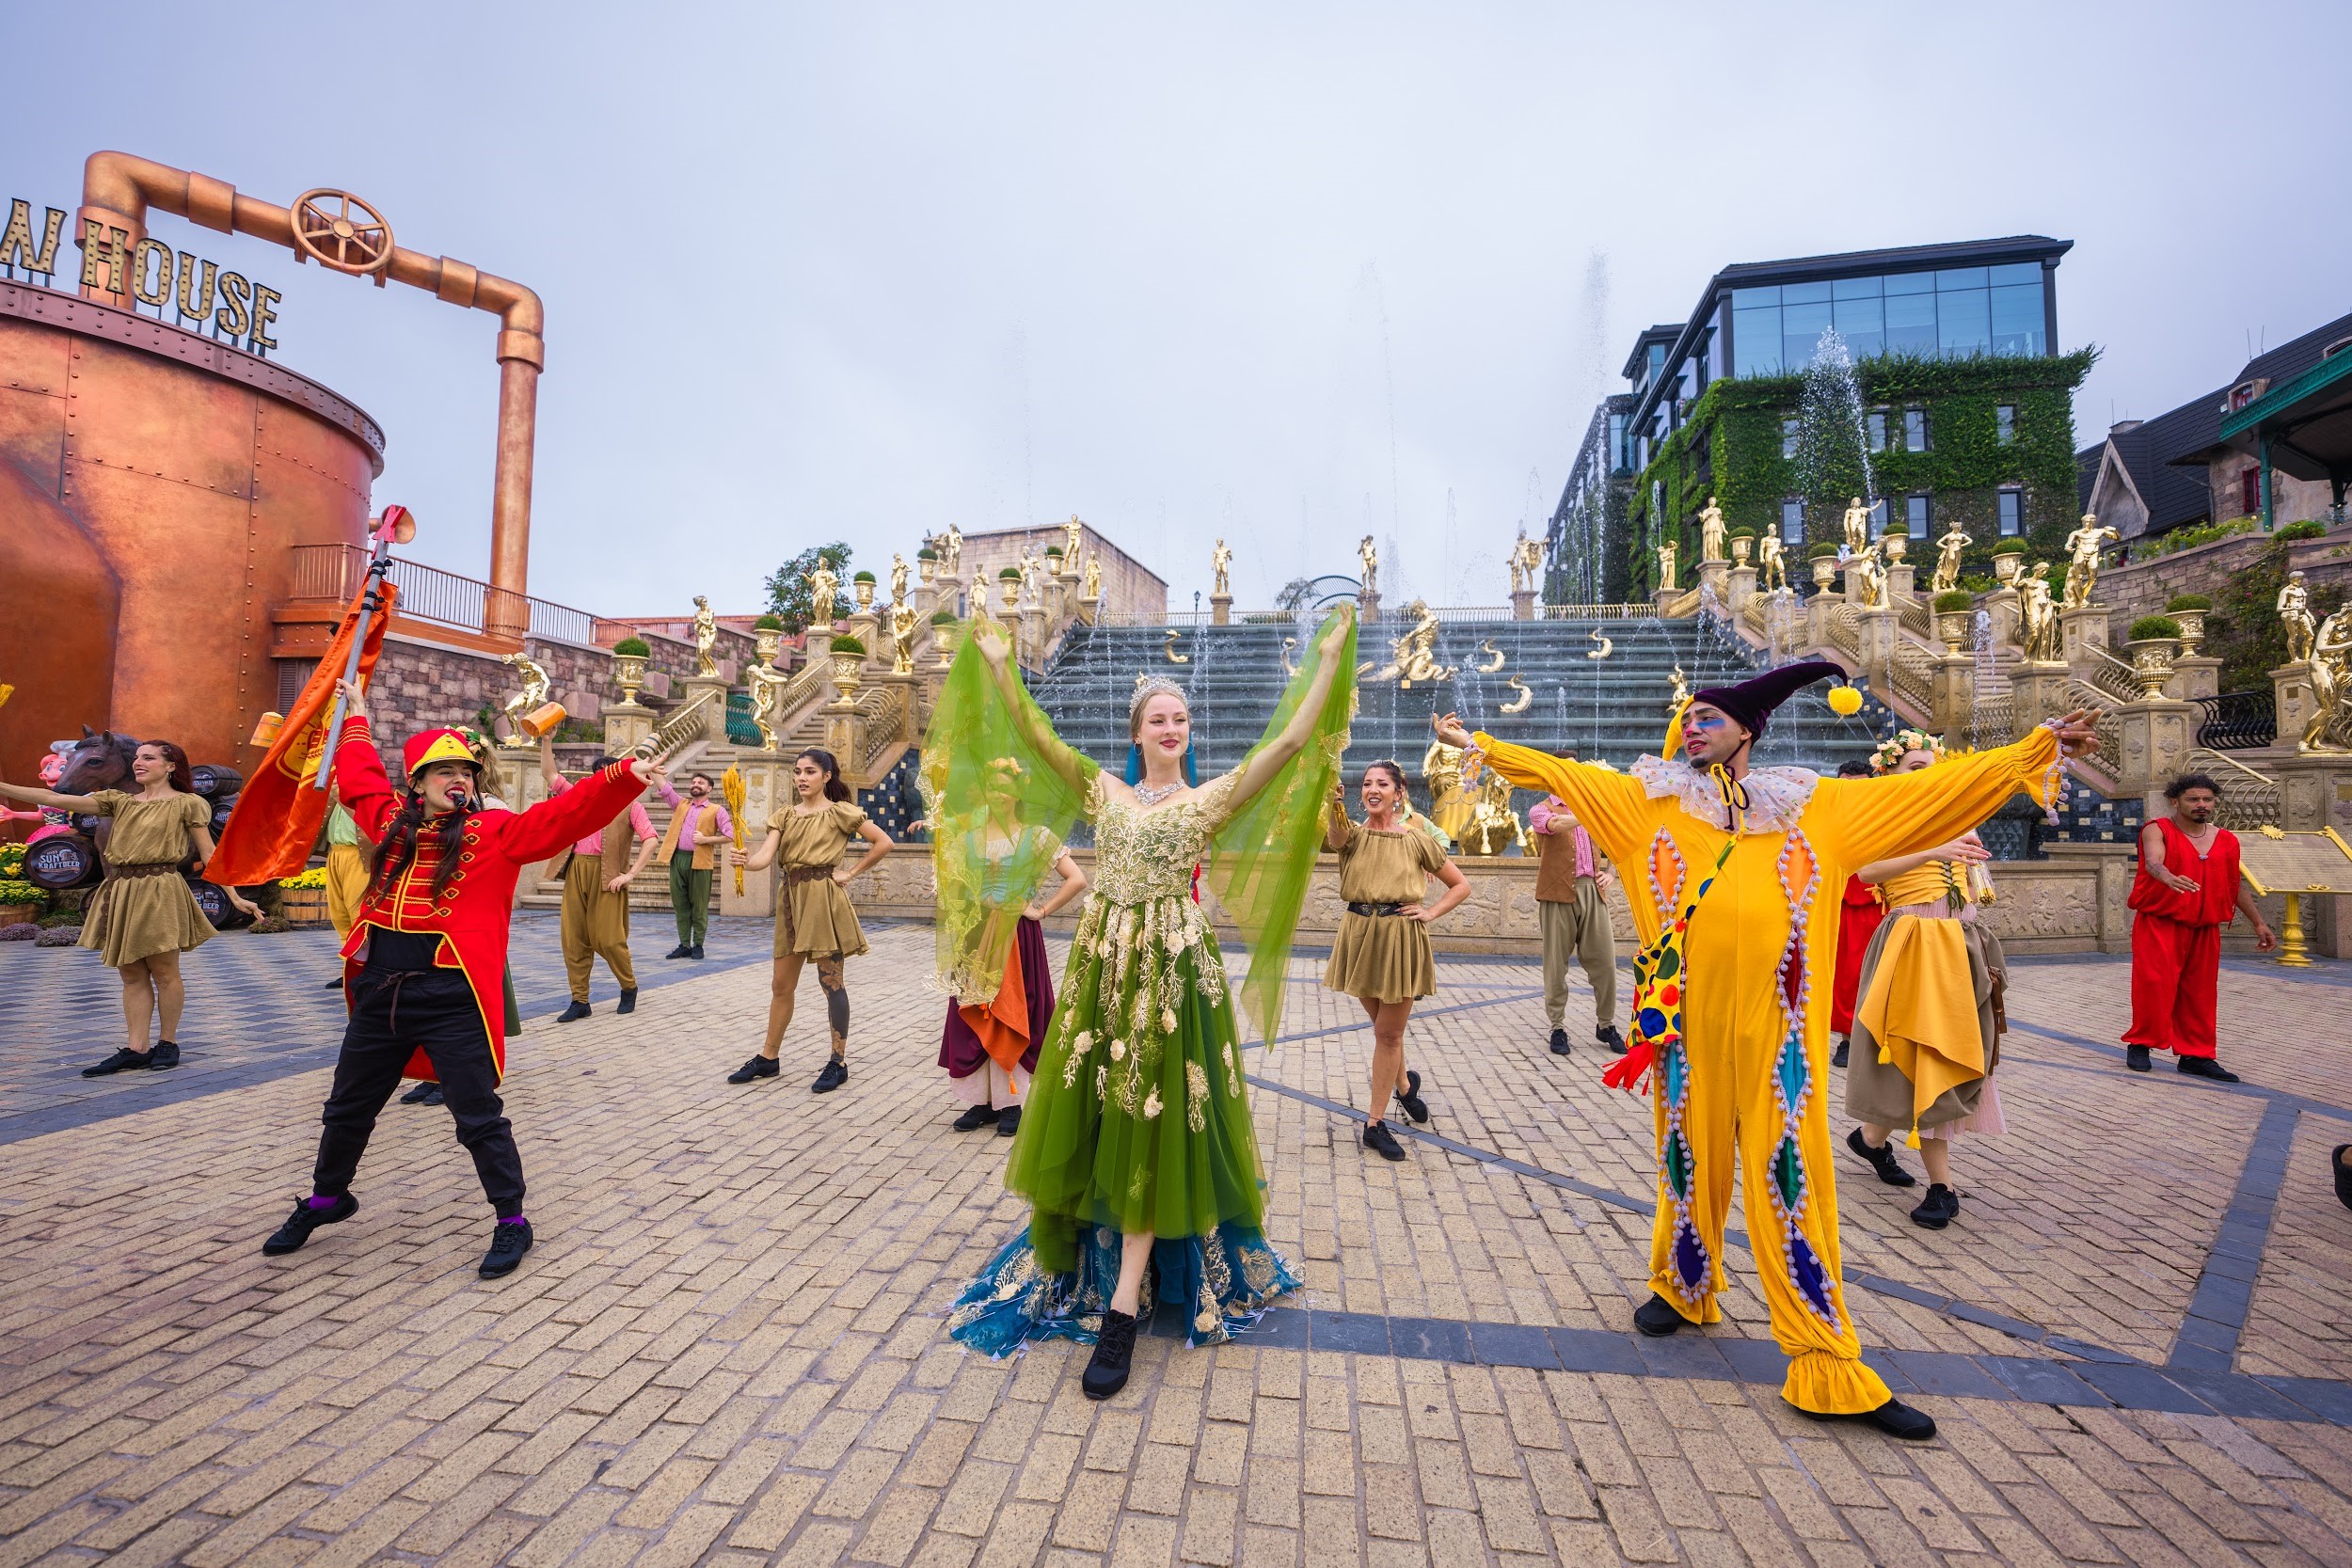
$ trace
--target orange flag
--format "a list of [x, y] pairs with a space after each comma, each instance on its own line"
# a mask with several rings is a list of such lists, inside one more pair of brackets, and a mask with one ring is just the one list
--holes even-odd
[[[345, 667], [368, 585], [364, 580], [345, 613], [335, 637], [288, 714], [258, 769], [245, 783], [203, 875], [217, 885], [249, 886], [295, 875], [303, 870], [324, 823], [334, 793], [314, 787], [318, 770], [329, 737], [325, 733], [338, 681]], [[371, 623], [358, 665], [358, 682], [365, 691], [393, 610], [397, 586], [388, 579], [382, 585], [382, 605]]]

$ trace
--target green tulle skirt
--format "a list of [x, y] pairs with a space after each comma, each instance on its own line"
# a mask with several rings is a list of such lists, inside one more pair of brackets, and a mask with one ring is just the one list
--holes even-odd
[[1189, 898], [1163, 898], [1136, 905], [1091, 904], [1082, 919], [1008, 1167], [1007, 1187], [1032, 1202], [1031, 1242], [1041, 1269], [1058, 1274], [1076, 1268], [1082, 1234], [1104, 1227], [1124, 1235], [1149, 1230], [1163, 1240], [1213, 1236], [1225, 1225], [1262, 1229], [1264, 1181], [1241, 1066], [1236, 1018], [1215, 936]]

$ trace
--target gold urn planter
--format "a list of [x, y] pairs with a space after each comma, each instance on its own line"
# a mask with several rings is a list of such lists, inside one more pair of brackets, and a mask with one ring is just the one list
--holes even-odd
[[1743, 567], [1749, 564], [1755, 542], [1750, 536], [1734, 536], [1728, 542], [1734, 566]]
[[755, 632], [756, 660], [762, 665], [773, 668], [780, 649], [783, 633], [777, 629], [761, 629]]
[[1937, 634], [1949, 652], [1956, 653], [1963, 652], [1970, 638], [1975, 613], [1973, 610], [1936, 611], [1934, 618]]
[[831, 655], [834, 682], [842, 700], [846, 702], [853, 696], [862, 683], [864, 656], [852, 653], [834, 652]]
[[2166, 611], [2180, 626], [2180, 657], [2193, 657], [2197, 655], [2204, 633], [2206, 610], [2180, 610]]
[[1992, 559], [1996, 580], [2004, 586], [2013, 586], [2020, 576], [2024, 559], [2022, 553], [2013, 553], [1995, 554]]
[[2169, 638], [2130, 639], [2124, 645], [2130, 657], [2133, 677], [2140, 688], [2140, 701], [2153, 701], [2161, 699], [2173, 673], [2176, 640]]
[[644, 683], [646, 656], [633, 655], [615, 655], [613, 662], [613, 677], [622, 693], [623, 704], [633, 705], [637, 703], [639, 691]]
[[928, 586], [933, 582], [937, 565], [936, 559], [919, 554], [916, 561], [918, 582]]
[[1891, 530], [1881, 536], [1880, 543], [1885, 562], [1890, 565], [1903, 562], [1907, 546], [1907, 534]]
[[876, 594], [876, 581], [870, 578], [860, 578], [853, 582], [854, 597], [860, 611], [871, 611]]
[[1815, 557], [1812, 562], [1812, 576], [1817, 588], [1827, 592], [1835, 583], [1839, 570], [1839, 563], [1834, 556]]

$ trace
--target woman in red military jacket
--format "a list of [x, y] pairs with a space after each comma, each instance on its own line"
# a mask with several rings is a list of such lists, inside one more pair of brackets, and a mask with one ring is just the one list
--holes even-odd
[[337, 743], [335, 783], [370, 849], [368, 883], [343, 950], [348, 1022], [323, 1121], [311, 1193], [262, 1246], [266, 1255], [298, 1251], [318, 1226], [341, 1222], [358, 1210], [349, 1187], [382, 1106], [405, 1074], [437, 1081], [499, 1220], [479, 1272], [485, 1279], [512, 1273], [532, 1243], [518, 1153], [497, 1090], [503, 1072], [502, 985], [514, 890], [521, 870], [619, 816], [642, 792], [648, 762], [617, 762], [567, 793], [519, 813], [483, 809], [481, 767], [459, 732], [436, 728], [410, 737], [403, 749], [407, 790], [396, 794], [378, 756], [360, 692], [342, 685], [350, 714]]

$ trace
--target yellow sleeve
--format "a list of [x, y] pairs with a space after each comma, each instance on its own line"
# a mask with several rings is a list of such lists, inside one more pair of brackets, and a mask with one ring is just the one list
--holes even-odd
[[1647, 849], [1652, 813], [1646, 789], [1630, 776], [1491, 737], [1482, 731], [1472, 737], [1486, 766], [1516, 785], [1555, 794], [1585, 827], [1597, 845], [1604, 846], [1612, 861], [1629, 864], [1642, 860]]
[[2046, 725], [2021, 741], [1992, 751], [1947, 760], [1915, 773], [1867, 780], [1823, 780], [1804, 813], [1804, 827], [1831, 861], [1849, 868], [1940, 846], [1979, 826], [2021, 789], [2042, 805], [2049, 805], [2057, 780], [2058, 742]]

